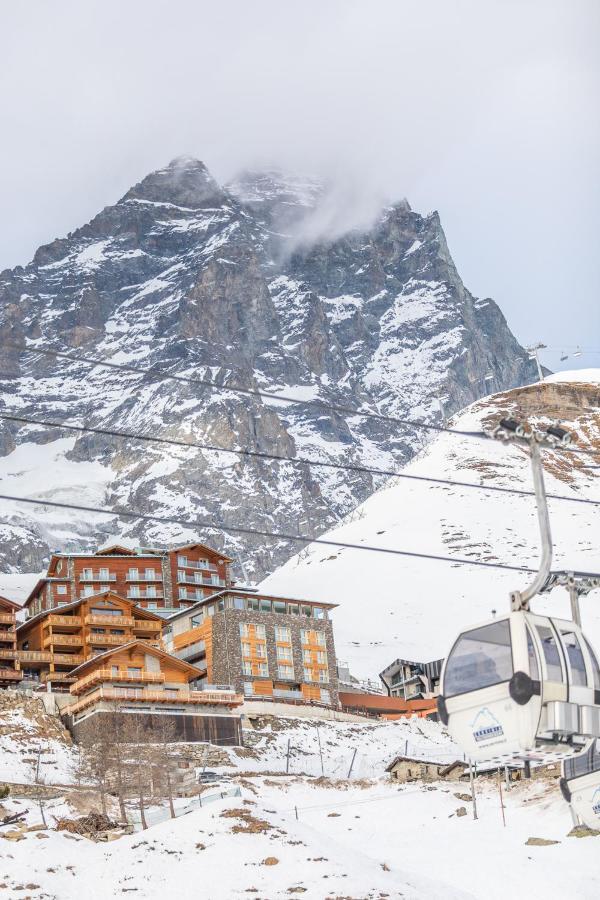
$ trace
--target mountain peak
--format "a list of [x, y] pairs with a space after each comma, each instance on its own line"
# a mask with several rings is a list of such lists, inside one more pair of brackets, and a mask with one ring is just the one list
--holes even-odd
[[178, 156], [166, 166], [150, 173], [141, 181], [132, 187], [123, 198], [121, 202], [136, 200], [165, 203], [191, 208], [200, 207], [210, 203], [222, 201], [224, 193], [203, 162], [191, 156]]

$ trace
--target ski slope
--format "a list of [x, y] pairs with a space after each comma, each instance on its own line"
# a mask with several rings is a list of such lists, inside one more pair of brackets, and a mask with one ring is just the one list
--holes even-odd
[[[507, 609], [509, 591], [526, 587], [529, 578], [522, 573], [312, 544], [263, 581], [261, 587], [275, 594], [339, 603], [333, 614], [338, 658], [349, 661], [354, 676], [373, 677], [397, 657], [426, 661], [444, 656], [457, 631]], [[540, 547], [534, 498], [397, 478], [391, 480], [323, 538], [423, 554], [537, 567]], [[576, 433], [579, 446], [600, 448], [600, 369], [554, 375], [551, 381], [497, 394], [473, 404], [450, 422], [454, 429], [472, 431], [498, 420], [506, 413], [532, 415], [532, 411], [547, 411], [539, 425], [559, 419]], [[521, 448], [444, 433], [402, 470], [402, 474], [464, 481], [484, 485], [533, 490], [529, 461]], [[555, 553], [553, 570], [575, 569], [600, 572], [600, 508], [575, 502], [549, 501]], [[583, 497], [600, 500], [600, 473], [583, 467], [600, 459], [548, 452], [546, 456], [546, 491], [576, 499]], [[583, 625], [593, 644], [600, 649], [600, 597], [597, 591], [582, 600]], [[569, 603], [565, 589], [559, 589], [533, 602], [536, 611], [568, 617]]]

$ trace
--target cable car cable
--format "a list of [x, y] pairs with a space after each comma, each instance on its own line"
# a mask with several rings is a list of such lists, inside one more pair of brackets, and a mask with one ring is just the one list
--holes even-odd
[[[455, 480], [416, 475], [364, 466], [318, 460], [305, 457], [292, 457], [260, 451], [228, 448], [194, 441], [187, 441], [112, 429], [107, 429], [49, 420], [39, 419], [2, 412], [0, 416], [0, 420], [85, 433], [116, 437], [166, 445], [239, 455], [254, 458], [348, 471], [443, 485], [526, 496], [535, 496], [535, 492], [493, 485], [489, 486]], [[584, 498], [552, 494], [547, 494], [550, 499], [596, 506], [600, 506], [600, 501]]]
[[[143, 376], [155, 381], [168, 380], [197, 385], [222, 392], [231, 392], [266, 400], [302, 406], [315, 406], [319, 409], [348, 416], [357, 416], [373, 420], [388, 422], [392, 424], [418, 428], [437, 433], [447, 433], [465, 437], [486, 440], [491, 438], [483, 431], [465, 431], [412, 419], [390, 416], [384, 414], [364, 411], [316, 400], [303, 400], [285, 395], [254, 389], [228, 385], [220, 385], [208, 379], [196, 378], [163, 372], [157, 372], [121, 363], [117, 363], [86, 356], [74, 356], [68, 353], [40, 347], [29, 347], [6, 341], [4, 347], [10, 347], [20, 353], [35, 353], [86, 365], [97, 366]], [[588, 453], [597, 455], [600, 451], [589, 451], [584, 448], [564, 447], [557, 447], [553, 449], [566, 450], [571, 452]]]
[[[0, 494], [0, 500], [61, 509], [66, 509], [124, 518], [129, 518], [166, 524], [175, 524], [194, 529], [219, 530], [225, 532], [237, 533], [298, 542], [306, 544], [316, 544], [341, 548], [383, 553], [389, 555], [431, 560], [461, 565], [499, 569], [527, 573], [536, 573], [537, 569], [521, 566], [514, 566], [498, 563], [449, 557], [403, 550], [351, 543], [282, 532], [274, 532], [246, 527], [230, 525], [219, 521], [193, 521], [172, 517], [165, 517], [142, 513], [136, 510], [112, 509], [77, 504]], [[572, 574], [594, 578], [600, 578], [600, 573], [593, 573], [576, 571]]]

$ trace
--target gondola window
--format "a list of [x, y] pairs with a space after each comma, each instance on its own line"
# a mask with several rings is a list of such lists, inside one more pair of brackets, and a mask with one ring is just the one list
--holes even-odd
[[546, 663], [548, 680], [555, 682], [564, 682], [564, 676], [560, 653], [553, 630], [546, 626], [538, 625], [537, 629], [542, 646]]
[[567, 652], [571, 670], [573, 685], [587, 686], [587, 680], [584, 657], [577, 636], [572, 632], [562, 632], [563, 642]]
[[487, 687], [510, 680], [513, 670], [511, 647], [510, 628], [508, 620], [503, 620], [462, 634], [452, 650], [447, 663], [445, 677], [445, 695], [449, 697]]
[[532, 637], [528, 627], [527, 630], [527, 644], [529, 667], [529, 673], [531, 678], [537, 682], [539, 679], [539, 669], [535, 650]]
[[600, 690], [600, 667], [596, 656], [591, 646], [584, 636], [584, 640], [590, 656], [591, 657], [592, 667], [594, 682], [594, 686], [595, 690]]

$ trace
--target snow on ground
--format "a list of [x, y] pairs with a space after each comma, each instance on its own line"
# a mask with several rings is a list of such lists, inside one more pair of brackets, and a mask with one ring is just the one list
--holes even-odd
[[[21, 896], [24, 888], [31, 899], [79, 900], [83, 897], [112, 898], [129, 892], [141, 900], [160, 898], [227, 900], [238, 897], [274, 898], [301, 895], [316, 900], [327, 898], [397, 898], [516, 900], [572, 898], [594, 900], [600, 894], [600, 874], [597, 863], [600, 837], [569, 838], [570, 818], [559, 793], [541, 782], [515, 786], [505, 798], [506, 827], [502, 822], [498, 790], [494, 781], [477, 781], [478, 821], [472, 819], [472, 804], [454, 795], [465, 790], [464, 784], [395, 785], [388, 781], [367, 785], [320, 784], [296, 777], [277, 779], [255, 777], [243, 781], [241, 797], [226, 799], [105, 845], [46, 829], [28, 833], [23, 840], [2, 846], [2, 878], [11, 896]], [[29, 823], [39, 823], [38, 810], [23, 801], [4, 802], [9, 811], [30, 806]], [[45, 810], [48, 822], [63, 814], [62, 804], [51, 801]], [[547, 846], [527, 846], [530, 836], [558, 842]], [[457, 809], [464, 806], [468, 815], [457, 817]]]
[[[424, 661], [443, 657], [459, 631], [508, 609], [508, 591], [524, 588], [532, 576], [506, 571], [311, 544], [262, 582], [261, 588], [272, 593], [340, 604], [332, 613], [338, 659], [349, 661], [352, 673], [359, 678], [374, 677], [398, 656]], [[534, 498], [399, 478], [391, 480], [323, 538], [418, 553], [537, 567], [540, 550]], [[443, 434], [402, 470], [402, 474], [532, 490], [531, 468], [523, 451], [517, 447]], [[553, 570], [575, 569], [600, 572], [600, 508], [573, 502], [549, 500], [555, 552]], [[552, 460], [545, 477], [548, 493], [600, 500], [600, 477], [569, 459], [561, 467]], [[500, 418], [499, 412], [518, 391], [480, 400], [451, 422], [456, 430], [481, 430], [482, 419]], [[582, 600], [583, 623], [591, 641], [600, 649], [600, 607], [594, 594]], [[534, 610], [570, 618], [566, 591], [559, 589], [534, 602]], [[589, 445], [600, 441], [600, 418], [594, 417], [593, 411], [572, 423]]]
[[231, 761], [241, 770], [247, 772], [285, 772], [339, 778], [363, 779], [381, 777], [389, 763], [400, 754], [445, 763], [464, 758], [462, 752], [452, 741], [442, 726], [429, 720], [413, 718], [387, 722], [351, 723], [301, 719], [274, 719], [261, 723], [259, 743], [249, 752], [244, 748], [238, 754], [234, 748], [230, 752]]
[[46, 715], [39, 705], [39, 701], [27, 701], [27, 707], [23, 709], [3, 709], [0, 713], [0, 781], [29, 784], [37, 779], [40, 783], [65, 785], [74, 783], [76, 775], [77, 752], [70, 744], [58, 719]]
[[555, 383], [566, 382], [600, 384], [600, 368], [586, 368], [588, 369], [571, 370], [558, 372], [546, 377], [543, 381]]

